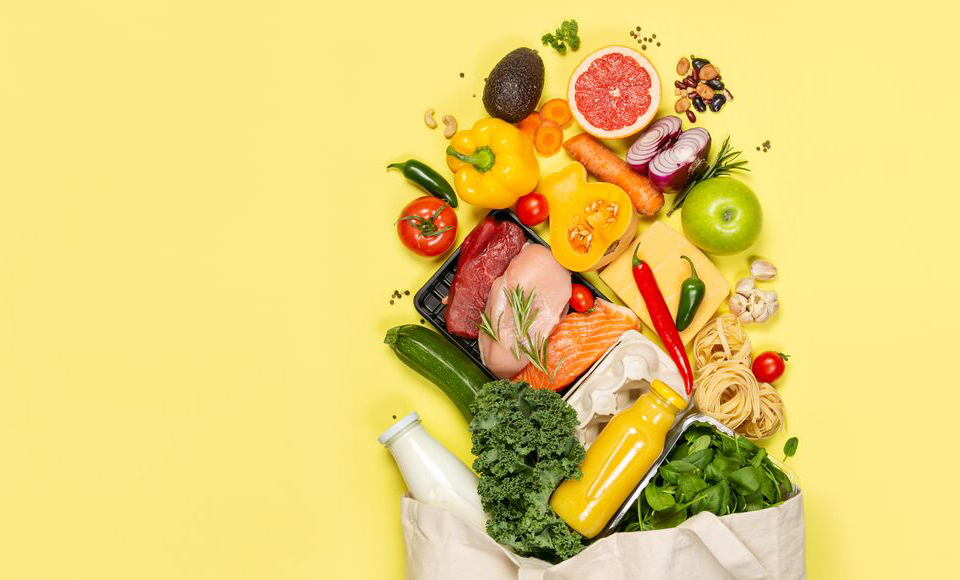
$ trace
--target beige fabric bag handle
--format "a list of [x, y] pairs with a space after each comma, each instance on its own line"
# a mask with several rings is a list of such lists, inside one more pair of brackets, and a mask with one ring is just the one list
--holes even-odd
[[692, 531], [723, 567], [735, 578], [739, 580], [762, 580], [771, 578], [770, 574], [766, 571], [754, 555], [732, 531], [721, 521], [719, 517], [709, 512], [701, 512], [678, 527]]

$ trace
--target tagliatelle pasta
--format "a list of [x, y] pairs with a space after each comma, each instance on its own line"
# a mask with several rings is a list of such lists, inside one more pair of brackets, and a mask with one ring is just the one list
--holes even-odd
[[749, 367], [751, 360], [751, 344], [738, 319], [730, 313], [717, 317], [709, 323], [696, 335], [693, 345], [693, 368], [695, 373], [699, 374], [706, 365], [717, 362], [732, 361]]
[[702, 368], [700, 377], [695, 381], [694, 402], [700, 411], [715, 418], [732, 429], [742, 433], [751, 438], [763, 438], [771, 435], [777, 431], [782, 423], [784, 408], [782, 399], [777, 391], [768, 383], [759, 383], [748, 366], [737, 361], [720, 361], [707, 364]]
[[779, 429], [783, 420], [784, 406], [781, 396], [770, 384], [758, 382], [751, 369], [751, 344], [739, 321], [735, 316], [729, 314], [719, 316], [705, 326], [696, 336], [693, 347], [694, 361], [694, 370], [697, 375], [693, 400], [700, 411], [717, 419], [730, 428], [751, 438], [763, 438], [771, 435]]

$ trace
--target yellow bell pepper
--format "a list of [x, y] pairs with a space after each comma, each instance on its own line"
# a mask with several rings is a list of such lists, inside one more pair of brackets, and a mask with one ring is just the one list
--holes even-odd
[[509, 123], [495, 118], [485, 118], [476, 122], [472, 129], [460, 131], [451, 139], [446, 158], [448, 166], [455, 174], [454, 185], [459, 197], [469, 203], [491, 209], [501, 209], [509, 207], [520, 197], [533, 191], [539, 180], [539, 165], [531, 138]]

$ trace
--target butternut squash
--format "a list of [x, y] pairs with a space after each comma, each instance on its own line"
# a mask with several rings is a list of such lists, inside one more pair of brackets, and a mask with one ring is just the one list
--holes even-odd
[[629, 247], [637, 229], [637, 215], [628, 194], [617, 185], [600, 182], [588, 182], [585, 167], [575, 161], [561, 171], [542, 177], [539, 191], [547, 198], [549, 205], [549, 240], [552, 252], [559, 263], [570, 270], [580, 272], [596, 270], [608, 264]]

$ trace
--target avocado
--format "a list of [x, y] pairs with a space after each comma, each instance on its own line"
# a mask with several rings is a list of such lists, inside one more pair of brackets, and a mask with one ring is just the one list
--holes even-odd
[[483, 94], [483, 103], [489, 115], [511, 123], [517, 123], [534, 111], [540, 99], [544, 82], [544, 65], [542, 59], [535, 50], [522, 47], [510, 52], [497, 63], [487, 78]]

